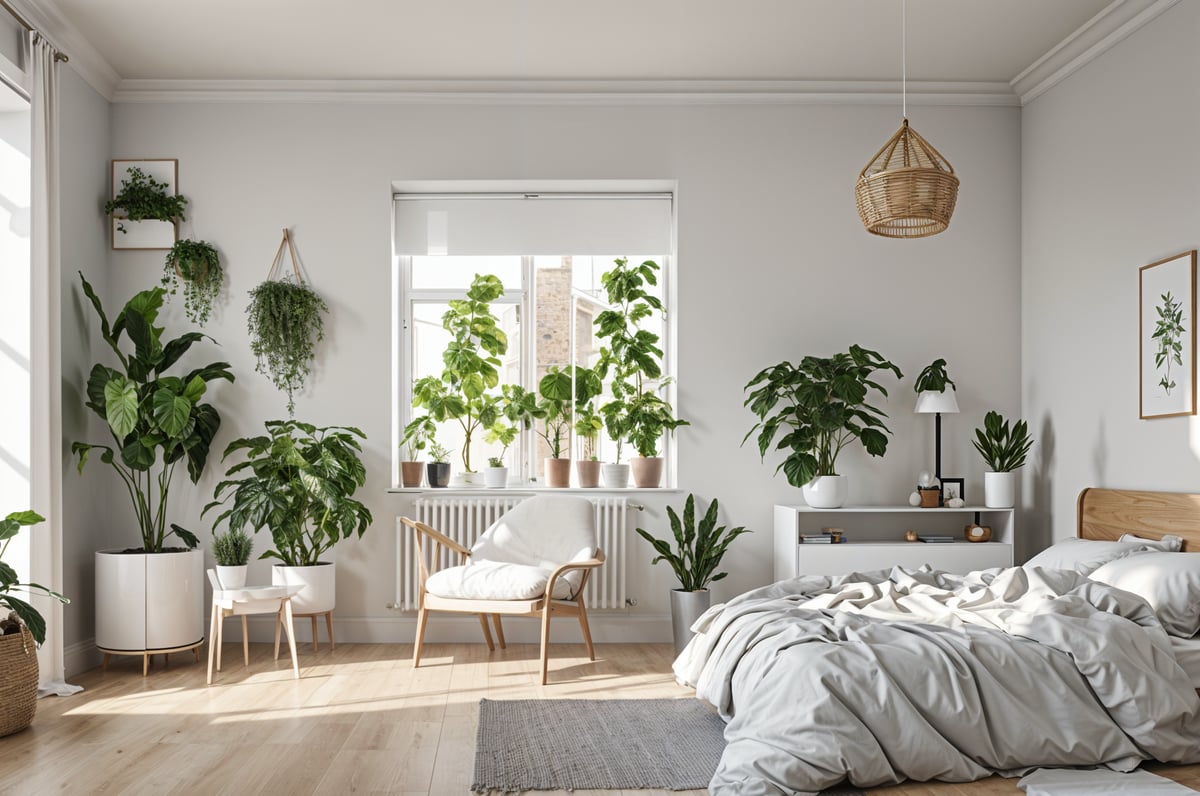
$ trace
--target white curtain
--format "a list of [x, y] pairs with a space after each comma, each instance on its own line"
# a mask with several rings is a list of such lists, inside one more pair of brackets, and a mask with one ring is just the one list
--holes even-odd
[[[48, 520], [30, 535], [30, 579], [58, 592], [63, 586], [61, 367], [61, 266], [60, 259], [58, 65], [53, 47], [35, 32], [29, 32], [27, 67], [31, 82], [31, 292], [32, 308], [31, 363], [32, 391], [31, 410], [31, 483], [34, 509]], [[63, 609], [59, 602], [37, 597], [34, 602], [47, 621], [46, 639], [39, 651], [40, 682], [39, 695], [68, 695], [82, 689], [65, 683]]]

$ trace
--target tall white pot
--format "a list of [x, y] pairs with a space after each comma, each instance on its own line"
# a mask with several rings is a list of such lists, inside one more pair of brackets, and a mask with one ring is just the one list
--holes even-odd
[[828, 475], [816, 477], [802, 488], [803, 496], [809, 506], [815, 508], [840, 508], [845, 504], [848, 492], [848, 477], [840, 475]]
[[1015, 504], [1016, 473], [1012, 471], [1008, 472], [995, 472], [989, 471], [984, 473], [985, 506], [991, 508], [1012, 508]]
[[95, 552], [96, 579], [95, 584], [96, 623], [95, 642], [99, 648], [117, 651], [139, 651], [173, 649], [196, 644], [204, 639], [204, 551], [196, 550], [156, 553], [124, 553], [119, 550], [104, 550]]
[[275, 565], [272, 570], [272, 585], [300, 585], [304, 587], [291, 599], [293, 613], [305, 614], [310, 613], [322, 613], [331, 611], [335, 608], [336, 587], [335, 578], [336, 568], [332, 562], [321, 562], [314, 566], [294, 567]]

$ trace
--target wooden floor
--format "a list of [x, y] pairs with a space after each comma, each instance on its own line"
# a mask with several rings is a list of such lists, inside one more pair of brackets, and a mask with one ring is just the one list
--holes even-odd
[[[306, 794], [383, 793], [440, 796], [470, 793], [478, 701], [482, 698], [615, 698], [690, 697], [691, 691], [673, 683], [670, 645], [597, 645], [598, 661], [588, 662], [582, 646], [554, 645], [548, 686], [538, 685], [536, 646], [515, 645], [488, 655], [483, 644], [427, 645], [421, 669], [411, 669], [411, 645], [340, 645], [334, 652], [301, 647], [301, 680], [293, 680], [286, 656], [273, 662], [269, 645], [251, 644], [251, 666], [243, 668], [239, 643], [225, 645], [225, 669], [212, 686], [205, 686], [205, 663], [194, 663], [190, 654], [173, 655], [167, 666], [157, 657], [148, 678], [141, 677], [141, 658], [115, 659], [106, 674], [97, 669], [72, 679], [87, 690], [72, 697], [42, 699], [32, 728], [0, 740], [0, 793]], [[870, 790], [871, 794], [945, 796], [1019, 793], [1015, 779], [994, 778], [971, 784], [915, 783]], [[1153, 767], [1156, 772], [1200, 788], [1200, 767]], [[669, 791], [627, 791], [628, 796], [669, 796]]]

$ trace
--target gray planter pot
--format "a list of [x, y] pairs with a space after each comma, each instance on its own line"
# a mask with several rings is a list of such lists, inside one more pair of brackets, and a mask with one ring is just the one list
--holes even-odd
[[673, 636], [675, 655], [679, 655], [690, 640], [693, 634], [689, 627], [711, 606], [711, 592], [707, 589], [699, 591], [686, 591], [679, 589], [671, 590], [671, 605]]
[[449, 463], [444, 463], [430, 462], [426, 464], [426, 474], [429, 487], [434, 488], [446, 488], [449, 484], [451, 472], [451, 468]]

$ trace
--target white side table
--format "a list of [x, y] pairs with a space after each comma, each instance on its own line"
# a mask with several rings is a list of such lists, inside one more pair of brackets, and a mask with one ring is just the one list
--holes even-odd
[[249, 664], [247, 624], [246, 617], [252, 614], [272, 613], [276, 615], [274, 658], [278, 660], [280, 643], [280, 627], [285, 628], [293, 667], [294, 678], [299, 679], [298, 659], [292, 625], [291, 598], [304, 587], [300, 585], [284, 585], [253, 587], [238, 589], [222, 589], [215, 570], [209, 569], [208, 574], [213, 591], [207, 683], [212, 684], [215, 657], [216, 671], [220, 671], [224, 619], [230, 616], [241, 616], [244, 660], [244, 666]]

